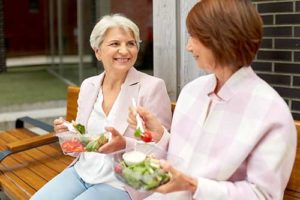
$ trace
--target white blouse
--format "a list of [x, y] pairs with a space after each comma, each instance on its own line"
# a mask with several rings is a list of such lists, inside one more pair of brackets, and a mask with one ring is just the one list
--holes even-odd
[[[81, 154], [79, 159], [74, 166], [75, 169], [79, 176], [86, 182], [92, 184], [104, 183], [112, 186], [119, 189], [124, 190], [124, 184], [123, 184], [117, 180], [112, 169], [112, 159], [108, 155], [99, 153], [89, 152], [81, 153]], [[92, 134], [97, 134], [105, 132], [105, 127], [110, 126], [115, 119], [117, 113], [116, 109], [120, 103], [119, 97], [123, 91], [121, 86], [121, 90], [112, 107], [107, 117], [104, 112], [102, 106], [103, 101], [103, 97], [102, 88], [100, 88], [99, 94], [87, 123], [87, 133]]]

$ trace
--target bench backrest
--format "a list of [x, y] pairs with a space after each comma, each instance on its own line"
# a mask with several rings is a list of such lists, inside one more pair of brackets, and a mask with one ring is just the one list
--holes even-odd
[[287, 188], [291, 190], [299, 192], [299, 198], [300, 196], [300, 121], [295, 121], [295, 123], [297, 130], [297, 149], [295, 161], [292, 172]]
[[[295, 121], [295, 122], [297, 129], [298, 140], [297, 153], [295, 162], [290, 179], [288, 184], [287, 189], [299, 193], [299, 197], [300, 195], [300, 138], [300, 121]], [[75, 120], [77, 112], [77, 102], [79, 91], [80, 88], [78, 87], [73, 86], [69, 86], [68, 90], [67, 101], [67, 109], [66, 118], [68, 121]], [[172, 111], [173, 112], [175, 108], [176, 104], [174, 101], [171, 105]]]
[[75, 86], [70, 86], [68, 87], [67, 98], [67, 104], [66, 119], [67, 121], [71, 121], [76, 119], [77, 111], [77, 101], [79, 93], [80, 88]]

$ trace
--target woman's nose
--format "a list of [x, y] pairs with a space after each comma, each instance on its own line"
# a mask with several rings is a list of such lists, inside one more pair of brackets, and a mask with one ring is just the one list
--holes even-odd
[[128, 47], [125, 45], [121, 45], [119, 48], [118, 52], [122, 54], [127, 54], [128, 52]]
[[192, 50], [191, 40], [189, 37], [186, 45], [186, 50], [191, 52]]

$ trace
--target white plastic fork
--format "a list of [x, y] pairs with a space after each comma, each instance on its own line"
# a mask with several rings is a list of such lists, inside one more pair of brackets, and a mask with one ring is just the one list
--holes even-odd
[[77, 131], [74, 127], [72, 123], [66, 121], [62, 124], [65, 125], [68, 129], [68, 130], [72, 132], [77, 133]]
[[[142, 120], [139, 114], [137, 112], [136, 114], [137, 128], [138, 129], [140, 129], [143, 134], [144, 132], [144, 130]], [[134, 98], [132, 98], [132, 104], [134, 108], [137, 108], [137, 106], [136, 102]]]

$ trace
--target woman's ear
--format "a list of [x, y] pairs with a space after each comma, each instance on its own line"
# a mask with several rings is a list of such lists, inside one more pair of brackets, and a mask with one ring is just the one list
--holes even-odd
[[98, 48], [97, 47], [94, 51], [95, 53], [95, 55], [98, 61], [101, 61], [101, 50]]

